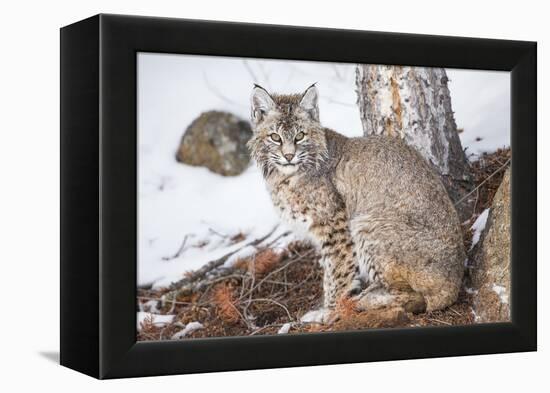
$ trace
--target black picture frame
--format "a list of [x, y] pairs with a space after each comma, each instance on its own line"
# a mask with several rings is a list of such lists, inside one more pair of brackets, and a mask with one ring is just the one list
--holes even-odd
[[[61, 364], [97, 378], [109, 378], [373, 361], [512, 352], [536, 350], [536, 88], [536, 43], [529, 42], [324, 29], [112, 15], [104, 14], [61, 28]], [[512, 235], [511, 322], [465, 326], [370, 330], [349, 332], [201, 339], [173, 342], [136, 342], [136, 263], [137, 251], [136, 228], [137, 205], [136, 98], [136, 52], [148, 52], [424, 66], [511, 71], [512, 189]]]

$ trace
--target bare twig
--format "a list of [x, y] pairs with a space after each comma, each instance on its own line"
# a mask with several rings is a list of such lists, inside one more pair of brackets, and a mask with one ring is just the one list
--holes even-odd
[[246, 325], [250, 331], [251, 330], [254, 328], [251, 325], [248, 320], [233, 303], [230, 303], [230, 306], [235, 310]]
[[263, 62], [258, 62], [259, 67], [264, 79], [264, 82], [266, 86], [269, 90], [273, 90], [271, 89], [270, 80], [270, 76], [268, 72], [266, 70], [264, 66]]
[[452, 324], [448, 322], [444, 321], [434, 318], [425, 318], [428, 320], [432, 322], [434, 322], [450, 326], [452, 326]]
[[289, 286], [290, 284], [288, 282], [282, 281], [270, 280], [268, 280], [264, 282], [277, 285], [285, 286]]
[[189, 235], [185, 235], [181, 245], [177, 251], [173, 256], [167, 257], [163, 257], [162, 260], [167, 261], [168, 261], [179, 258], [185, 249], [185, 246]]
[[290, 234], [290, 232], [288, 231], [286, 231], [275, 238], [265, 245], [264, 248], [268, 248], [272, 246], [274, 244], [279, 240], [284, 237]]
[[336, 75], [337, 80], [342, 81], [344, 81], [344, 79], [343, 75], [339, 72], [338, 67], [336, 64], [333, 64], [332, 67]]
[[172, 300], [172, 304], [170, 310], [169, 309], [168, 314], [172, 314], [174, 312], [176, 304], [175, 301], [176, 303], [176, 297], [174, 296]]
[[276, 269], [267, 274], [267, 275], [255, 285], [239, 299], [239, 300], [245, 297], [246, 297], [265, 282], [272, 276], [277, 273], [285, 269], [292, 264], [299, 261], [305, 257], [308, 256], [313, 253], [313, 250], [310, 250], [305, 253], [301, 255], [296, 258], [292, 259], [279, 268]]
[[275, 323], [273, 324], [269, 324], [261, 327], [255, 330], [248, 335], [252, 336], [255, 335], [260, 332], [266, 329], [274, 327], [281, 327], [285, 324], [281, 323]]
[[254, 72], [252, 68], [246, 59], [243, 59], [243, 63], [245, 67], [250, 75], [254, 83], [260, 83], [260, 81], [259, 79]]
[[225, 239], [229, 238], [229, 236], [221, 233], [217, 231], [212, 228], [208, 228], [209, 232], [222, 238]]
[[[137, 296], [138, 299], [150, 300], [154, 300], [162, 302], [164, 300], [161, 298], [150, 297], [144, 296]], [[168, 300], [172, 303], [173, 303], [181, 305], [188, 305], [195, 304], [192, 302], [181, 302], [183, 301]]]
[[[260, 244], [270, 237], [274, 233], [278, 226], [275, 226], [269, 233], [262, 237], [247, 243], [241, 247], [230, 252], [215, 260], [208, 262], [199, 269], [192, 272], [186, 277], [171, 285], [170, 287], [173, 291], [175, 290], [179, 291], [186, 290], [190, 290], [186, 286], [193, 282], [203, 279], [207, 274], [217, 269], [225, 263], [228, 258], [245, 248], [251, 246], [256, 246]], [[221, 271], [219, 275], [225, 275]]]
[[454, 313], [459, 316], [463, 316], [462, 314], [455, 310], [451, 307], [449, 307], [449, 310], [453, 312]]
[[510, 157], [506, 162], [485, 179], [477, 186], [470, 192], [463, 197], [458, 201], [455, 203], [455, 207], [461, 203], [465, 200], [471, 195], [475, 192], [484, 184], [496, 174], [502, 170], [510, 163], [511, 159]]
[[226, 103], [231, 105], [240, 107], [244, 107], [245, 106], [241, 104], [234, 101], [230, 99], [224, 95], [215, 87], [211, 84], [206, 75], [207, 74], [203, 72], [203, 77], [205, 84], [210, 91], [219, 98]]
[[243, 301], [244, 303], [261, 302], [266, 302], [274, 304], [284, 309], [287, 314], [289, 321], [293, 321], [293, 319], [287, 307], [281, 303], [276, 301], [272, 299], [264, 298], [253, 298]]
[[[294, 327], [302, 327], [314, 325], [326, 325], [322, 323], [314, 321], [293, 321], [295, 322], [291, 322], [291, 326]], [[269, 324], [258, 328], [248, 335], [255, 335], [264, 330], [269, 328], [276, 327], [281, 327], [287, 323], [272, 323], [274, 324]]]
[[355, 105], [350, 103], [348, 103], [341, 101], [335, 100], [329, 97], [322, 97], [325, 99], [330, 103], [339, 105], [344, 106], [351, 107], [355, 107]]

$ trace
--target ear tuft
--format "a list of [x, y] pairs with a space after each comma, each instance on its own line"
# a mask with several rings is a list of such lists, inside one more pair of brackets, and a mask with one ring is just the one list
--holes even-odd
[[319, 122], [318, 96], [318, 91], [315, 83], [308, 87], [302, 95], [300, 103], [300, 107], [308, 113], [313, 120]]
[[260, 85], [254, 84], [254, 86], [251, 97], [251, 119], [253, 124], [256, 125], [264, 118], [267, 113], [275, 107], [275, 103], [270, 94], [262, 87]]

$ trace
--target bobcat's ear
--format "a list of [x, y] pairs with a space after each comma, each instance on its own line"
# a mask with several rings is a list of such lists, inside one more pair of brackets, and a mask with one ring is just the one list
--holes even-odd
[[251, 99], [251, 119], [253, 124], [256, 125], [264, 118], [267, 113], [275, 107], [275, 103], [270, 95], [264, 88], [260, 86], [255, 84], [252, 92]]
[[318, 91], [314, 83], [303, 93], [300, 103], [300, 107], [308, 113], [313, 120], [319, 122], [318, 96]]

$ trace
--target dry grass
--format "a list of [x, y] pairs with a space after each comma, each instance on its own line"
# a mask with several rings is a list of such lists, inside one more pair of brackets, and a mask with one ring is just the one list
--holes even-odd
[[[174, 323], [164, 327], [156, 325], [146, 319], [138, 333], [138, 340], [151, 340], [168, 339], [180, 329], [182, 325], [197, 320], [205, 326], [187, 336], [192, 338], [209, 337], [260, 335], [275, 334], [284, 323], [293, 323], [289, 334], [375, 328], [465, 325], [474, 323], [471, 305], [472, 301], [471, 295], [463, 291], [454, 305], [444, 310], [415, 315], [394, 309], [374, 310], [360, 313], [352, 299], [340, 299], [337, 305], [338, 319], [331, 324], [299, 324], [299, 319], [304, 313], [319, 307], [322, 296], [322, 271], [318, 263], [319, 256], [306, 244], [297, 242], [290, 244], [282, 254], [270, 248], [261, 249], [255, 256], [236, 262], [234, 271], [214, 284], [209, 285], [194, 293], [181, 293], [171, 301], [160, 302], [160, 313], [175, 314]], [[510, 150], [506, 149], [482, 157], [471, 165], [477, 187], [475, 194], [476, 202], [475, 213], [463, 225], [465, 247], [469, 251], [472, 233], [469, 228], [481, 212], [489, 207], [505, 172], [503, 166], [510, 157]], [[157, 291], [139, 289], [138, 302], [144, 303], [152, 299], [160, 299], [169, 290]], [[242, 233], [236, 240], [242, 240]]]
[[357, 309], [357, 301], [352, 298], [343, 296], [339, 299], [336, 306], [335, 314], [339, 316], [341, 320], [351, 319], [357, 316], [360, 313]]
[[235, 262], [234, 267], [238, 269], [245, 270], [256, 277], [256, 278], [260, 278], [274, 269], [276, 265], [280, 262], [284, 255], [280, 253], [278, 253], [272, 249], [268, 248], [261, 251], [252, 257], [251, 258], [241, 259]]
[[212, 302], [216, 308], [219, 317], [225, 322], [230, 324], [234, 324], [240, 319], [241, 315], [237, 308], [236, 304], [236, 300], [232, 286], [226, 283], [223, 283], [216, 286], [213, 291], [212, 298]]
[[511, 151], [508, 147], [507, 149], [500, 149], [493, 153], [480, 156], [478, 160], [472, 162], [471, 167], [475, 185], [475, 192], [471, 195], [475, 199], [473, 216], [462, 224], [466, 250], [470, 250], [472, 234], [470, 228], [477, 218], [485, 209], [490, 208], [493, 198], [501, 183], [506, 170], [510, 165]]

